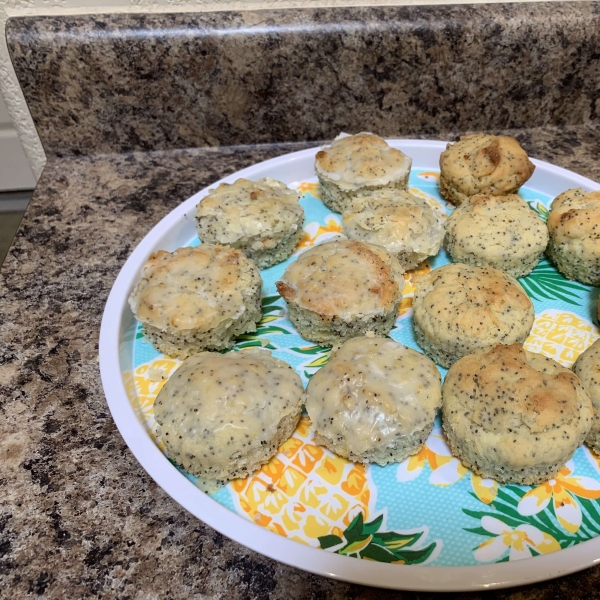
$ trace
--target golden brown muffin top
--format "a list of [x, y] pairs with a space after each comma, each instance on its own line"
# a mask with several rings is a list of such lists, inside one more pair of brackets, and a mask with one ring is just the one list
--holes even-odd
[[412, 159], [399, 150], [389, 146], [385, 140], [373, 134], [364, 132], [359, 134], [337, 138], [330, 146], [325, 147], [316, 154], [315, 161], [315, 169], [318, 174], [327, 178], [344, 190], [351, 190], [366, 186], [382, 186], [394, 181], [405, 178], [411, 167]]
[[242, 291], [260, 284], [260, 274], [255, 264], [240, 251], [226, 246], [203, 244], [196, 247], [180, 248], [171, 253], [162, 250], [152, 253], [142, 270], [141, 279], [129, 300], [133, 313], [141, 322], [163, 330], [170, 329], [207, 331], [213, 329], [224, 320], [238, 318], [246, 309]]
[[591, 257], [600, 257], [600, 191], [585, 192], [580, 188], [568, 190], [556, 197], [553, 201], [548, 219], [548, 227], [554, 242], [559, 243], [580, 240], [584, 250]]
[[333, 353], [327, 364], [312, 377], [307, 387], [305, 398], [306, 409], [318, 433], [328, 438], [337, 446], [344, 445], [347, 454], [359, 455], [391, 442], [398, 436], [409, 436], [431, 424], [441, 403], [441, 380], [439, 372], [432, 361], [421, 353], [406, 347], [391, 339], [371, 337], [356, 337], [345, 342]]
[[303, 389], [300, 377], [290, 365], [272, 356], [268, 350], [253, 348], [231, 353], [204, 352], [186, 359], [159, 392], [154, 405], [155, 417], [160, 426], [160, 435], [171, 451], [196, 463], [214, 479], [226, 479], [239, 468], [239, 459], [276, 436], [279, 423], [284, 418], [299, 411], [302, 399]]
[[233, 244], [239, 240], [254, 237], [267, 237], [288, 230], [296, 224], [303, 214], [303, 208], [299, 205], [300, 194], [295, 190], [290, 189], [283, 183], [271, 178], [264, 178], [254, 182], [241, 177], [232, 184], [222, 183], [217, 188], [210, 190], [208, 195], [197, 205], [196, 218], [205, 227], [210, 227], [213, 239], [207, 241], [217, 241], [221, 244]]
[[492, 260], [497, 260], [509, 256], [516, 258], [529, 255], [533, 252], [544, 250], [548, 242], [548, 232], [545, 224], [523, 199], [516, 195], [496, 196], [489, 194], [478, 194], [470, 198], [453, 211], [446, 222], [446, 229], [453, 237], [462, 252], [470, 252], [477, 256], [485, 256]]
[[534, 310], [531, 301], [523, 289], [514, 278], [492, 267], [474, 267], [459, 263], [446, 265], [432, 271], [418, 280], [414, 303], [415, 318], [430, 337], [443, 340], [463, 339], [472, 341], [476, 339], [480, 347], [488, 347], [502, 341], [502, 335], [510, 336], [515, 328], [529, 330], [533, 322]]
[[324, 316], [337, 316], [349, 322], [356, 315], [387, 313], [400, 298], [403, 284], [402, 270], [396, 258], [389, 254], [383, 247], [361, 242], [342, 239], [336, 239], [316, 246], [305, 252], [289, 265], [282, 277], [276, 284], [279, 292], [285, 300]]
[[353, 200], [351, 209], [343, 213], [342, 220], [344, 233], [350, 238], [381, 245], [394, 254], [404, 251], [418, 252], [429, 255], [436, 255], [444, 237], [443, 214], [430, 206], [427, 201], [414, 195], [407, 191], [383, 189], [378, 190], [367, 196], [361, 196]]
[[464, 357], [453, 368], [453, 390], [460, 390], [473, 422], [483, 427], [486, 431], [501, 432], [524, 424], [533, 432], [539, 432], [568, 423], [578, 411], [578, 393], [581, 389], [581, 383], [573, 373], [552, 359], [540, 354], [528, 352], [518, 343], [509, 346], [499, 345], [488, 352], [480, 352]]
[[507, 136], [497, 136], [479, 133], [462, 136], [455, 144], [449, 144], [440, 157], [441, 180], [442, 190], [447, 200], [459, 205], [473, 195], [481, 193], [488, 193], [494, 195], [504, 195], [516, 192], [531, 176], [535, 168], [515, 138]]

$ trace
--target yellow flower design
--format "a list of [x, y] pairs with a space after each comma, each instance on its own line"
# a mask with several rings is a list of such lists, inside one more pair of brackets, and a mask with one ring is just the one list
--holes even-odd
[[182, 361], [177, 359], [169, 358], [163, 356], [152, 361], [141, 365], [136, 368], [133, 374], [133, 384], [135, 389], [136, 401], [134, 405], [136, 412], [146, 426], [150, 434], [160, 449], [164, 452], [164, 446], [161, 441], [157, 439], [157, 434], [156, 425], [154, 421], [154, 402], [156, 397], [170, 376], [180, 365]]
[[572, 476], [573, 462], [569, 461], [556, 477], [532, 489], [523, 496], [519, 502], [518, 513], [524, 516], [531, 516], [543, 511], [552, 500], [555, 513], [560, 525], [571, 534], [577, 532], [582, 522], [582, 514], [580, 506], [574, 496], [590, 499], [600, 499], [600, 482], [587, 477], [577, 476]]
[[302, 182], [295, 188], [302, 194], [309, 193], [316, 198], [321, 199], [320, 187], [318, 182]]
[[409, 271], [404, 274], [404, 284], [402, 294], [402, 299], [398, 311], [398, 316], [403, 316], [409, 313], [409, 312], [412, 307], [415, 289], [415, 285], [419, 278], [422, 277], [431, 271], [431, 267], [426, 259], [415, 269]]
[[316, 222], [308, 223], [304, 228], [304, 234], [296, 246], [295, 253], [315, 245], [318, 239], [324, 236], [329, 237], [333, 237], [342, 234], [342, 228], [337, 216], [331, 215], [327, 220], [325, 225], [320, 225]]
[[557, 540], [548, 534], [531, 525], [525, 524], [512, 528], [499, 519], [491, 516], [485, 516], [480, 519], [482, 528], [495, 536], [486, 540], [474, 550], [474, 558], [480, 562], [489, 562], [498, 560], [509, 550], [509, 561], [519, 560], [533, 557], [531, 549], [538, 553], [546, 554], [560, 550], [561, 548]]
[[[396, 476], [397, 481], [402, 482], [410, 481], [420, 476], [426, 463], [431, 467], [431, 473], [429, 477], [429, 483], [439, 487], [451, 486], [461, 480], [469, 471], [457, 458], [453, 456], [440, 427], [435, 427], [419, 453], [408, 458], [398, 466]], [[474, 492], [483, 503], [490, 504], [495, 498], [498, 491], [498, 484], [490, 479], [485, 479], [471, 472], [471, 482]]]
[[423, 171], [418, 174], [418, 178], [427, 181], [438, 181], [440, 176], [439, 172], [427, 171]]

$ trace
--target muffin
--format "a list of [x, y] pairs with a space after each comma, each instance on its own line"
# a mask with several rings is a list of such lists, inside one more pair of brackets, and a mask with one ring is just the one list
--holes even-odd
[[384, 336], [391, 330], [396, 318], [404, 281], [398, 261], [383, 248], [379, 246], [346, 239], [335, 239], [312, 248], [301, 255], [287, 267], [281, 280], [276, 283], [277, 289], [287, 303], [290, 319], [304, 339], [322, 344], [329, 345], [372, 331], [378, 335]]
[[534, 320], [534, 308], [531, 301], [523, 289], [513, 277], [491, 267], [475, 267], [456, 263], [437, 268], [417, 281], [413, 305], [413, 321], [416, 340], [425, 353], [439, 365], [449, 367], [459, 359], [480, 349], [489, 349], [500, 343], [504, 344], [523, 343], [530, 333]]
[[310, 379], [304, 399], [307, 412], [315, 429], [315, 441], [341, 456], [355, 462], [368, 463], [374, 462], [382, 466], [403, 460], [421, 449], [432, 428], [437, 410], [441, 404], [441, 377], [435, 365], [425, 356], [392, 340], [372, 337], [358, 337], [347, 341], [331, 356], [327, 364]]
[[301, 379], [290, 365], [272, 356], [267, 349], [249, 349], [225, 354], [204, 352], [186, 359], [160, 391], [154, 404], [154, 414], [159, 427], [159, 433], [170, 458], [188, 472], [200, 478], [202, 486], [206, 491], [214, 491], [219, 485], [232, 479], [245, 477], [258, 469], [275, 455], [279, 446], [291, 436], [300, 418], [303, 390]]
[[482, 193], [497, 196], [513, 194], [532, 176], [535, 168], [515, 138], [506, 136], [498, 136], [479, 133], [462, 136], [455, 144], [448, 144], [446, 150], [440, 155], [440, 192], [447, 201], [459, 206], [471, 196]]
[[474, 266], [490, 266], [505, 272], [516, 278], [529, 274], [538, 263], [548, 243], [548, 231], [545, 223], [518, 195], [497, 196], [482, 194], [471, 197], [452, 212], [446, 223], [446, 232], [445, 245], [453, 261]]
[[509, 346], [499, 345], [489, 351], [479, 351], [463, 358], [450, 368], [443, 384], [443, 426], [453, 453], [469, 468], [482, 477], [491, 478], [499, 482], [525, 485], [542, 483], [555, 476], [583, 442], [592, 424], [594, 412], [590, 398], [576, 375], [553, 360], [542, 355], [525, 351], [519, 344]]
[[390, 254], [395, 255], [402, 268], [408, 270], [415, 268], [425, 259], [438, 253], [444, 237], [443, 215], [428, 204], [426, 200], [413, 195], [406, 191], [385, 189], [374, 191], [371, 195], [357, 198], [352, 203], [351, 209], [343, 213], [342, 220], [343, 232], [348, 238], [371, 243], [383, 246]]
[[256, 324], [261, 318], [261, 291], [262, 281], [256, 265], [240, 251], [229, 247], [207, 244], [196, 247], [179, 248], [172, 253], [160, 250], [151, 255], [141, 271], [141, 279], [128, 301], [136, 318], [142, 323], [145, 335], [158, 350], [170, 356], [184, 358], [207, 349], [219, 350], [232, 347], [236, 336], [256, 330]]
[[412, 159], [400, 151], [391, 147], [381, 138], [370, 133], [360, 133], [350, 136], [342, 134], [329, 146], [325, 147], [316, 154], [315, 169], [319, 180], [322, 200], [330, 209], [341, 213], [351, 208], [352, 199], [358, 195], [385, 188], [406, 190], [408, 182]]
[[573, 371], [579, 378], [583, 386], [590, 396], [596, 413], [593, 422], [592, 427], [586, 439], [587, 444], [598, 454], [600, 454], [600, 339], [595, 342], [584, 352], [579, 356], [573, 367]]
[[576, 280], [582, 283], [594, 286], [600, 286], [600, 191], [586, 192], [579, 188], [569, 190], [561, 194], [554, 199], [548, 219], [548, 226], [550, 237], [547, 254], [550, 259], [566, 278]]
[[232, 184], [223, 183], [213, 190], [198, 204], [195, 217], [199, 238], [204, 242], [216, 244], [226, 244], [243, 251], [246, 256], [254, 260], [259, 269], [266, 268], [283, 261], [291, 255], [303, 232], [304, 211], [299, 202], [300, 194], [280, 182], [270, 178], [265, 178], [254, 182], [244, 179], [238, 179]]

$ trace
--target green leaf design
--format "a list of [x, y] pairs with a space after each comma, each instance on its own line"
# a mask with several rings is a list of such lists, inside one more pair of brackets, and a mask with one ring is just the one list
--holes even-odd
[[295, 352], [299, 354], [308, 355], [312, 355], [319, 354], [324, 352], [328, 352], [332, 349], [329, 347], [324, 347], [316, 345], [315, 346], [303, 347], [298, 347], [290, 348], [290, 350]]
[[369, 534], [373, 534], [377, 532], [383, 521], [383, 515], [381, 515], [371, 522], [363, 525], [362, 529], [363, 533]]
[[540, 217], [543, 221], [547, 221], [548, 216], [549, 212], [548, 208], [538, 201], [527, 201], [527, 202], [531, 209], [535, 211]]
[[282, 297], [277, 294], [276, 295], [266, 296], [261, 299], [261, 306], [264, 307], [269, 306], [273, 304]]
[[437, 543], [433, 542], [424, 548], [420, 549], [408, 549], [423, 537], [423, 531], [407, 534], [400, 534], [392, 531], [386, 532], [378, 532], [383, 522], [383, 515], [380, 515], [372, 521], [365, 523], [363, 513], [358, 513], [344, 532], [344, 540], [334, 535], [329, 535], [318, 538], [322, 549], [330, 548], [346, 541], [344, 546], [335, 551], [335, 553], [388, 563], [417, 564], [425, 562], [435, 550]]
[[263, 326], [270, 322], [274, 321], [281, 317], [278, 316], [280, 315], [265, 315], [261, 320], [258, 325]]
[[547, 300], [559, 299], [569, 304], [579, 306], [582, 302], [580, 295], [576, 292], [589, 292], [591, 288], [567, 280], [550, 264], [546, 258], [543, 258], [534, 269], [531, 274], [519, 280], [519, 281], [529, 296], [534, 300], [549, 299]]
[[[364, 524], [363, 517], [362, 513], [360, 511], [353, 520], [345, 531], [344, 534], [345, 539], [350, 543], [354, 542], [359, 540], [362, 534], [362, 529]], [[367, 534], [363, 537], [366, 537], [370, 534]]]
[[[563, 549], [587, 540], [600, 534], [600, 500], [593, 500], [577, 496], [577, 501], [580, 505], [582, 512], [582, 524], [578, 531], [574, 534], [567, 531], [560, 525], [556, 516], [552, 502], [543, 510], [534, 515], [527, 516], [521, 515], [518, 511], [518, 503], [531, 487], [508, 485], [499, 489], [497, 497], [489, 504], [485, 506], [485, 510], [478, 511], [462, 508], [463, 513], [479, 521], [476, 526], [463, 529], [475, 535], [490, 538], [497, 536], [481, 527], [481, 519], [486, 516], [498, 519], [513, 529], [525, 524], [531, 525], [554, 538]], [[533, 556], [538, 555], [534, 548], [529, 547]], [[506, 562], [509, 557], [506, 557], [496, 562]], [[477, 499], [476, 494], [470, 494], [473, 498]]]
[[344, 541], [336, 535], [327, 535], [325, 536], [318, 537], [321, 549], [326, 549], [340, 544]]

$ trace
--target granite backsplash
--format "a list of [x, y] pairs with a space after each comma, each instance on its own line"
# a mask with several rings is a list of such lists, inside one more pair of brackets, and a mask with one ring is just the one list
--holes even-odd
[[[109, 291], [131, 251], [158, 221], [198, 190], [239, 169], [337, 135], [340, 130], [370, 130], [388, 136], [445, 138], [477, 128], [515, 135], [531, 155], [600, 181], [600, 128], [597, 117], [600, 76], [600, 2], [544, 3], [144, 15], [110, 15], [15, 18], [7, 24], [8, 45], [49, 160], [0, 274], [0, 598], [139, 598], [251, 600], [440, 600], [448, 595], [377, 590], [318, 577], [268, 559], [222, 536], [176, 505], [139, 465], [120, 436], [106, 406], [97, 362], [100, 319]], [[527, 600], [599, 597], [600, 568], [519, 589], [490, 591], [458, 597]]]
[[48, 157], [303, 141], [329, 140], [341, 131], [369, 130], [390, 137], [446, 137], [473, 130], [497, 130], [586, 124], [597, 119], [600, 108], [600, 2], [548, 2], [515, 4], [309, 9], [183, 14], [128, 14], [11, 18], [7, 25], [7, 39], [13, 63], [45, 150]]

